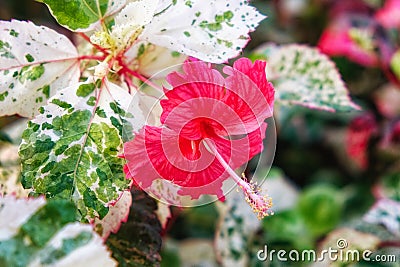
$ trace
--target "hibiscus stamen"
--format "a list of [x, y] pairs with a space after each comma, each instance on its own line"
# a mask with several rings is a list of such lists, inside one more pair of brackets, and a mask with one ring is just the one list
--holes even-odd
[[217, 150], [215, 146], [210, 139], [203, 139], [206, 146], [216, 157], [221, 164], [234, 180], [243, 191], [245, 198], [246, 202], [250, 205], [254, 213], [256, 213], [259, 220], [274, 213], [270, 209], [273, 205], [271, 197], [263, 196], [259, 186], [255, 182], [251, 181], [248, 182], [246, 177], [242, 173], [243, 178], [239, 177], [239, 176], [229, 165], [223, 158]]

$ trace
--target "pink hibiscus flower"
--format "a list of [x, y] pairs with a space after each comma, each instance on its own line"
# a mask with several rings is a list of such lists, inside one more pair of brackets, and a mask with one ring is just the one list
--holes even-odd
[[272, 204], [270, 199], [260, 195], [255, 185], [238, 176], [234, 171], [248, 161], [263, 149], [262, 141], [265, 136], [266, 124], [265, 119], [272, 116], [272, 109], [274, 98], [274, 90], [271, 84], [267, 81], [265, 71], [266, 63], [262, 61], [257, 61], [253, 64], [249, 59], [243, 58], [236, 61], [232, 67], [225, 67], [223, 71], [226, 77], [206, 63], [198, 61], [186, 62], [183, 66], [183, 73], [174, 72], [166, 77], [171, 86], [171, 90], [165, 90], [166, 99], [161, 100], [162, 111], [161, 120], [162, 126], [158, 127], [146, 125], [135, 137], [133, 141], [127, 142], [124, 147], [124, 155], [127, 160], [125, 171], [127, 178], [134, 179], [135, 183], [144, 189], [149, 188], [155, 179], [162, 178], [180, 186], [179, 195], [189, 195], [193, 198], [197, 198], [203, 194], [217, 195], [223, 201], [222, 183], [231, 176], [243, 190], [245, 197], [259, 217], [263, 217], [267, 215]]

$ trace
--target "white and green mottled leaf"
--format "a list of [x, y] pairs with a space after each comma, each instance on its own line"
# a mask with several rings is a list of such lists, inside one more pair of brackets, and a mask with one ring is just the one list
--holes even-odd
[[29, 190], [24, 189], [21, 183], [19, 178], [21, 173], [20, 166], [17, 165], [15, 166], [0, 167], [0, 196], [5, 195], [13, 194], [19, 197], [27, 197], [29, 194]]
[[0, 197], [0, 240], [2, 241], [8, 239], [12, 237], [18, 233], [20, 227], [40, 208], [46, 204], [44, 198], [30, 199], [17, 199], [12, 195], [10, 196]]
[[199, 0], [178, 0], [174, 1], [162, 0], [160, 4], [155, 16], [149, 24], [145, 26], [143, 33], [139, 37], [140, 40], [147, 41], [153, 44], [165, 47], [183, 54], [195, 57], [208, 62], [217, 63], [222, 63], [238, 55], [249, 40], [249, 32], [254, 31], [258, 24], [264, 17], [252, 7], [248, 5], [248, 1], [212, 0], [206, 2]]
[[122, 223], [126, 222], [128, 218], [132, 201], [132, 194], [128, 191], [124, 191], [121, 196], [119, 200], [113, 205], [109, 207], [109, 211], [107, 215], [101, 220], [99, 218], [95, 218], [93, 224], [96, 230], [101, 236], [105, 241], [111, 233], [117, 233]]
[[[90, 225], [86, 225], [81, 223], [76, 222], [67, 225], [60, 230], [48, 243], [44, 249], [39, 254], [39, 256], [28, 266], [44, 266], [67, 267], [72, 266], [76, 267], [99, 266], [118, 266], [115, 260], [111, 258], [111, 254], [103, 243], [103, 240], [94, 232]], [[62, 257], [58, 255], [62, 255], [67, 254]]]
[[72, 199], [78, 207], [82, 220], [98, 217], [102, 219], [108, 212], [108, 207], [116, 202], [122, 193], [129, 188], [130, 181], [126, 179], [123, 170], [124, 160], [118, 156], [122, 151], [123, 141], [130, 139], [134, 129], [136, 131], [142, 127], [144, 121], [138, 107], [134, 115], [125, 111], [130, 104], [132, 97], [129, 93], [112, 83], [106, 81], [102, 83], [85, 82], [77, 84], [60, 91], [40, 110], [40, 114], [28, 123], [28, 127], [24, 132], [19, 152], [22, 165], [22, 183], [25, 188], [32, 188], [36, 194], [44, 194], [48, 197], [62, 199]]
[[276, 102], [286, 105], [299, 105], [314, 109], [319, 109], [332, 112], [337, 111], [346, 111], [357, 110], [360, 108], [351, 101], [348, 90], [342, 80], [340, 75], [333, 62], [325, 55], [321, 53], [315, 48], [310, 47], [303, 45], [283, 45], [279, 47], [273, 45], [267, 44], [256, 50], [255, 53], [267, 58], [268, 62], [267, 70], [268, 78], [275, 86], [277, 95]]
[[17, 199], [13, 196], [0, 198], [0, 263], [5, 266], [51, 266], [55, 267], [70, 266], [116, 266], [116, 263], [110, 256], [100, 237], [94, 232], [90, 225], [86, 225], [75, 222], [76, 216], [76, 209], [74, 205], [68, 201], [64, 200], [50, 200], [46, 203], [45, 198]]
[[185, 202], [184, 202], [187, 198], [179, 195], [180, 186], [178, 186], [168, 181], [161, 179], [157, 179], [152, 182], [152, 183], [150, 187], [146, 188], [146, 192], [151, 196], [161, 202], [165, 204], [171, 205], [180, 206], [184, 205]]
[[162, 202], [157, 202], [157, 208], [158, 206], [156, 213], [159, 220], [163, 229], [165, 229], [169, 219], [170, 219], [172, 215], [171, 212], [170, 205], [166, 204]]
[[71, 0], [67, 1], [51, 0], [38, 0], [41, 2], [45, 3], [59, 24], [73, 31], [82, 32], [90, 31], [101, 21], [106, 17], [115, 13], [124, 7], [126, 3], [126, 0]]
[[25, 190], [22, 186], [20, 179], [21, 170], [20, 163], [18, 155], [18, 146], [13, 144], [5, 143], [0, 142], [0, 196], [12, 194], [21, 197], [25, 197], [29, 195], [29, 190]]
[[0, 21], [0, 116], [16, 114], [17, 113], [22, 116], [31, 117], [38, 113], [38, 108], [46, 103], [47, 99], [54, 95], [59, 88], [64, 88], [78, 81], [80, 73], [79, 68], [78, 54], [75, 47], [68, 38], [44, 26], [36, 26], [31, 22], [27, 22], [12, 20], [11, 22], [5, 21]]
[[125, 49], [125, 47], [130, 47], [135, 41], [138, 35], [142, 30], [144, 25], [148, 24], [152, 19], [158, 3], [158, 0], [139, 0], [128, 3], [115, 17], [114, 21], [115, 23], [113, 27], [110, 35], [113, 40], [114, 46], [117, 46], [117, 49]]
[[251, 208], [245, 200], [242, 194], [236, 192], [232, 192], [226, 195], [226, 201], [223, 203], [217, 203], [218, 211], [220, 215], [215, 241], [215, 246], [217, 258], [222, 266], [249, 266], [249, 252], [252, 241], [257, 230], [261, 229], [261, 221], [258, 220]]
[[375, 224], [383, 225], [393, 234], [400, 237], [400, 203], [396, 201], [389, 199], [381, 199], [376, 203], [364, 217], [364, 221]]
[[153, 17], [156, 8], [159, 0], [138, 0], [136, 1], [130, 1], [115, 17], [115, 26], [133, 25], [138, 26], [143, 26], [149, 23]]

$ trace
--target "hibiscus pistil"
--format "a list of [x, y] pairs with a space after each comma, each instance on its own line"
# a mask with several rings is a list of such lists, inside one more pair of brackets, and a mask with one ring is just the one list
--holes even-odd
[[261, 219], [274, 213], [270, 210], [273, 205], [271, 197], [262, 195], [261, 189], [256, 183], [248, 180], [243, 173], [242, 178], [230, 167], [219, 153], [212, 142], [208, 139], [204, 139], [207, 148], [213, 153], [221, 164], [226, 170], [230, 175], [231, 178], [234, 179], [238, 186], [242, 189], [245, 196], [245, 201], [249, 204], [253, 211], [253, 212], [257, 214], [258, 219]]

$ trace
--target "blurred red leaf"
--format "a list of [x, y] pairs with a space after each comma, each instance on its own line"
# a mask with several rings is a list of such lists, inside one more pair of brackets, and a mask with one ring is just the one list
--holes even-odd
[[369, 141], [372, 135], [376, 132], [377, 128], [375, 118], [372, 114], [366, 113], [368, 114], [363, 114], [357, 117], [351, 122], [347, 132], [346, 139], [346, 150], [348, 154], [361, 169], [366, 169], [368, 166], [367, 150]]

